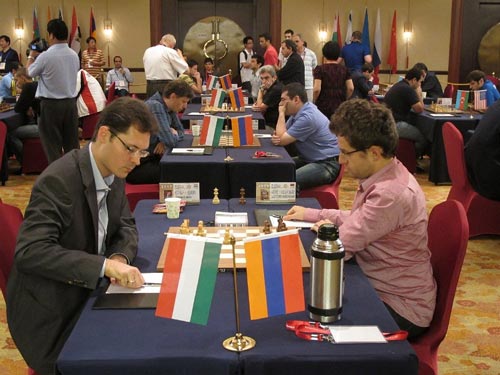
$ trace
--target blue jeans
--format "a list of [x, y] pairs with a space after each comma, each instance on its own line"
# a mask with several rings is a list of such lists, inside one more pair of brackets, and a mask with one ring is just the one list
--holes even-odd
[[293, 159], [296, 165], [296, 174], [297, 190], [310, 188], [313, 187], [332, 183], [337, 178], [340, 168], [337, 158], [332, 158], [320, 161], [312, 162], [308, 163], [302, 160], [298, 157], [294, 157]]
[[23, 144], [22, 140], [29, 138], [39, 138], [38, 125], [34, 124], [30, 124], [26, 125], [23, 125], [15, 129], [15, 130], [8, 134], [8, 138], [9, 148], [11, 152], [15, 155], [17, 160], [22, 164], [23, 148]]
[[398, 131], [399, 138], [409, 139], [415, 142], [416, 157], [419, 157], [423, 155], [429, 143], [425, 137], [417, 127], [404, 121], [396, 122], [397, 131]]

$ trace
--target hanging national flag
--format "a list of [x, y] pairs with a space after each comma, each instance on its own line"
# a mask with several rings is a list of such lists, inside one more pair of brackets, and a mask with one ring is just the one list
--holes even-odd
[[91, 6], [90, 15], [90, 21], [89, 32], [89, 36], [94, 38], [95, 40], [96, 38], [96, 26], [93, 12], [93, 8]]
[[371, 52], [370, 38], [369, 29], [369, 25], [367, 8], [365, 8], [365, 14], [363, 27], [362, 36], [362, 45], [364, 46]]
[[228, 91], [229, 96], [231, 103], [231, 107], [234, 109], [238, 110], [245, 107], [244, 99], [242, 89], [240, 86], [239, 88], [231, 90]]
[[477, 110], [485, 110], [487, 107], [487, 91], [485, 90], [476, 90], [478, 91], [474, 91], [474, 109]]
[[77, 54], [80, 54], [81, 50], [81, 34], [79, 25], [75, 8], [75, 6], [73, 6], [72, 16], [72, 20], [70, 36], [69, 44], [70, 48], [74, 50]]
[[61, 20], [63, 20], [63, 13], [61, 8], [59, 6], [58, 14], [58, 18]]
[[205, 325], [207, 324], [217, 276], [219, 258], [223, 239], [215, 239], [175, 234], [168, 234], [169, 247], [165, 260], [162, 283], [157, 303], [156, 316]]
[[215, 88], [216, 88], [216, 86], [218, 81], [218, 77], [213, 75], [209, 75], [206, 82], [206, 88], [207, 90], [211, 90]]
[[467, 110], [468, 106], [469, 96], [469, 91], [467, 90], [457, 90], [457, 94], [456, 99], [455, 108], [461, 110]]
[[212, 89], [210, 103], [210, 107], [219, 108], [221, 108], [224, 101], [226, 97], [226, 93], [224, 90], [220, 89]]
[[338, 43], [338, 44], [341, 49], [342, 45], [342, 41], [340, 29], [340, 21], [338, 13], [335, 16], [334, 21], [332, 39], [332, 41]]
[[204, 116], [200, 138], [200, 145], [205, 145], [217, 147], [219, 143], [222, 132], [225, 119], [223, 117], [213, 116], [207, 115], [209, 116]]
[[247, 278], [250, 313], [251, 320], [300, 311], [305, 310], [302, 267], [301, 267], [299, 238], [297, 230], [252, 237], [244, 240], [245, 253], [247, 266]]
[[219, 79], [221, 86], [224, 90], [228, 90], [232, 88], [231, 78], [229, 74], [226, 74], [226, 75], [219, 77]]
[[387, 61], [387, 63], [391, 68], [391, 73], [396, 73], [397, 71], [397, 29], [396, 22], [397, 16], [396, 11], [395, 9], [392, 22], [391, 33], [390, 46], [389, 53]]
[[49, 5], [47, 8], [47, 23], [52, 19], [51, 16], [51, 10]]
[[347, 29], [346, 33], [345, 44], [350, 44], [353, 31], [352, 30], [352, 10], [349, 12]]
[[233, 140], [233, 146], [253, 145], [253, 140], [252, 115], [247, 115], [249, 116], [232, 117], [231, 121]]
[[33, 39], [39, 38], [41, 37], [40, 32], [38, 21], [37, 12], [36, 6], [33, 11]]
[[377, 14], [376, 24], [374, 38], [373, 53], [373, 57], [372, 61], [374, 68], [374, 75], [378, 83], [378, 76], [382, 59], [382, 36], [380, 20], [380, 9], [378, 9]]

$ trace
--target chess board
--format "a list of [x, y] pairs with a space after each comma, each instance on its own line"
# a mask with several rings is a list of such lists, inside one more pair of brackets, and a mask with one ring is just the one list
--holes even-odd
[[[222, 135], [219, 141], [219, 145], [215, 147], [234, 147], [232, 134], [231, 133], [228, 135]], [[248, 148], [257, 147], [261, 147], [261, 144], [259, 139], [254, 133], [253, 143], [252, 145], [248, 145], [236, 146], [239, 147]], [[208, 147], [205, 145], [200, 145], [200, 137], [195, 136], [193, 139], [192, 143], [192, 147]]]
[[[232, 233], [235, 238], [236, 268], [241, 269], [246, 269], [246, 262], [243, 243], [243, 239], [256, 236], [262, 234], [262, 227], [231, 227]], [[233, 268], [232, 246], [229, 244], [223, 244], [219, 261], [219, 270], [225, 270]], [[225, 227], [205, 227], [207, 238], [224, 238], [225, 231]], [[168, 253], [169, 239], [166, 238], [157, 266], [157, 271], [163, 272], [166, 254]], [[310, 268], [310, 262], [299, 237], [301, 261], [303, 271], [308, 271]], [[180, 227], [170, 227], [168, 233], [180, 234]], [[191, 231], [196, 231], [197, 227], [190, 227]], [[272, 228], [273, 233], [276, 228]]]
[[424, 108], [428, 111], [432, 113], [456, 114], [462, 114], [465, 112], [462, 110], [456, 109], [454, 106], [452, 107], [436, 104], [434, 103]]
[[0, 113], [3, 112], [9, 111], [13, 109], [14, 109], [14, 104], [2, 103], [0, 105]]
[[205, 113], [218, 113], [223, 112], [240, 113], [244, 113], [245, 111], [245, 107], [237, 108], [233, 108], [229, 106], [226, 108], [213, 107], [206, 105], [201, 107], [200, 112]]

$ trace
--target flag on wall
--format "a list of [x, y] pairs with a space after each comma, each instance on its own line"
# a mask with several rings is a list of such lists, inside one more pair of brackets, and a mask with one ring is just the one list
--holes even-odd
[[221, 86], [224, 90], [228, 90], [232, 88], [231, 78], [229, 74], [226, 74], [226, 75], [219, 77], [219, 79]]
[[474, 109], [477, 110], [483, 110], [487, 108], [487, 95], [486, 97], [487, 91], [485, 90], [476, 90], [478, 91], [474, 91]]
[[247, 267], [247, 278], [250, 314], [251, 320], [305, 310], [303, 280], [300, 253], [298, 230], [278, 232], [272, 234], [248, 238], [244, 240], [244, 244]]
[[211, 90], [215, 88], [217, 84], [218, 80], [218, 77], [213, 75], [209, 75], [206, 82], [206, 88], [207, 90]]
[[249, 116], [232, 117], [231, 121], [233, 140], [233, 146], [253, 145], [253, 140], [252, 115], [247, 115]]
[[469, 91], [467, 90], [457, 90], [457, 94], [456, 99], [455, 108], [461, 110], [467, 110], [468, 106], [469, 96]]
[[365, 10], [365, 14], [363, 26], [362, 37], [362, 45], [364, 46], [371, 52], [370, 38], [369, 27], [368, 12], [366, 7]]
[[226, 93], [224, 90], [220, 89], [212, 89], [210, 103], [210, 107], [221, 108], [224, 101], [226, 97]]
[[352, 32], [352, 10], [349, 12], [347, 29], [346, 33], [345, 44], [350, 44], [353, 30]]
[[231, 90], [228, 91], [229, 96], [231, 103], [231, 107], [236, 109], [238, 110], [243, 107], [245, 106], [243, 94], [242, 89], [240, 86], [239, 88]]
[[387, 62], [391, 69], [391, 73], [396, 73], [397, 71], [397, 29], [396, 22], [397, 16], [396, 11], [395, 9], [393, 16], [391, 31], [391, 35], [389, 53], [388, 57]]
[[72, 20], [70, 36], [69, 44], [70, 48], [74, 50], [77, 54], [80, 54], [81, 50], [81, 34], [79, 25], [76, 12], [75, 6], [73, 6], [72, 15]]
[[203, 325], [207, 324], [217, 276], [219, 258], [223, 239], [199, 237], [175, 234], [168, 234], [169, 245], [164, 267], [162, 284], [160, 291], [155, 316], [169, 318]]
[[372, 61], [374, 68], [374, 75], [378, 80], [378, 75], [382, 58], [382, 36], [380, 20], [380, 8], [377, 11], [377, 16], [375, 29]]
[[340, 28], [340, 20], [338, 12], [335, 16], [333, 28], [332, 41], [338, 43], [339, 47], [342, 48], [342, 40]]
[[47, 8], [47, 24], [51, 19], [51, 10], [49, 5]]
[[218, 146], [222, 132], [225, 119], [223, 117], [213, 116], [207, 115], [209, 116], [204, 116], [200, 138], [200, 145]]
[[34, 7], [33, 14], [33, 39], [39, 38], [41, 37], [40, 32], [39, 26], [38, 22], [37, 11], [36, 7]]
[[93, 8], [91, 6], [90, 15], [90, 23], [89, 32], [89, 36], [94, 38], [95, 40], [96, 38], [96, 27], [95, 20], [93, 12]]

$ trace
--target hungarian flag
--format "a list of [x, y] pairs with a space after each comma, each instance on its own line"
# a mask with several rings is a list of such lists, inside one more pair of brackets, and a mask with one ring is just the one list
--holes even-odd
[[231, 120], [233, 140], [233, 146], [253, 145], [253, 139], [252, 116], [250, 115], [248, 116], [232, 117]]
[[229, 96], [231, 103], [231, 107], [236, 109], [238, 110], [243, 107], [245, 106], [244, 101], [243, 93], [241, 87], [238, 88], [233, 90], [228, 91]]
[[396, 21], [397, 15], [395, 9], [393, 16], [391, 31], [391, 35], [389, 53], [387, 61], [387, 63], [391, 68], [391, 73], [396, 73], [397, 71], [397, 30]]
[[39, 38], [41, 37], [40, 32], [38, 21], [37, 12], [36, 6], [33, 11], [33, 39]]
[[365, 8], [365, 14], [363, 26], [362, 37], [362, 45], [363, 45], [371, 52], [370, 40], [369, 25], [367, 8]]
[[380, 66], [382, 59], [382, 36], [380, 20], [380, 9], [378, 9], [375, 30], [374, 38], [373, 53], [373, 57], [372, 61], [374, 68], [374, 74], [378, 82], [378, 77]]
[[95, 40], [96, 38], [96, 27], [95, 20], [93, 12], [93, 8], [91, 6], [90, 15], [90, 23], [89, 32], [89, 36], [94, 38]]
[[300, 255], [300, 242], [297, 230], [293, 230], [254, 237], [244, 239], [244, 244], [247, 267], [247, 278], [250, 314], [252, 320], [278, 315], [291, 313], [305, 310], [303, 279]]
[[487, 108], [487, 91], [485, 90], [476, 90], [478, 91], [474, 91], [474, 109], [477, 110], [483, 110]]
[[345, 44], [351, 44], [351, 39], [353, 31], [352, 30], [352, 10], [349, 12], [347, 29], [346, 33]]
[[211, 95], [210, 106], [213, 107], [217, 108], [221, 108], [224, 101], [226, 97], [226, 93], [224, 90], [218, 89], [212, 89]]
[[75, 6], [73, 6], [72, 17], [72, 21], [71, 28], [69, 45], [71, 49], [72, 49], [78, 54], [80, 54], [81, 50], [81, 34], [79, 25], [76, 13]]
[[340, 21], [338, 13], [335, 16], [334, 21], [332, 39], [332, 41], [338, 43], [339, 47], [342, 48], [342, 40], [340, 28]]
[[229, 74], [226, 74], [226, 75], [219, 77], [219, 79], [221, 86], [224, 90], [228, 90], [232, 88], [231, 78]]
[[162, 281], [155, 316], [169, 318], [203, 325], [207, 324], [214, 292], [222, 240], [217, 238], [212, 239], [178, 234], [168, 234], [169, 246], [165, 261]]
[[211, 90], [215, 88], [218, 81], [218, 77], [213, 75], [209, 75], [207, 79], [206, 85], [206, 89], [209, 90]]
[[461, 110], [467, 110], [468, 106], [469, 96], [469, 91], [467, 90], [457, 90], [457, 94], [456, 99], [455, 108]]
[[225, 119], [222, 117], [214, 116], [204, 116], [200, 138], [200, 145], [218, 146], [222, 132]]

